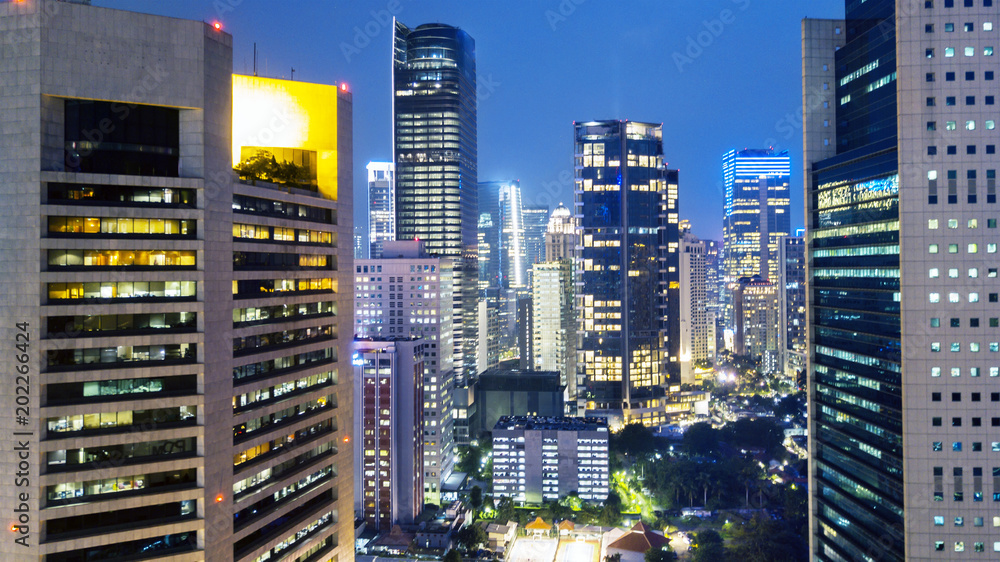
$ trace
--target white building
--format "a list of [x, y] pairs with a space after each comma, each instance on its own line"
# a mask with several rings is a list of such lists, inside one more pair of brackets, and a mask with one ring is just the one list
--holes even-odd
[[451, 474], [454, 463], [454, 400], [453, 391], [455, 372], [453, 328], [453, 259], [427, 256], [420, 241], [395, 241], [385, 243], [381, 260], [356, 260], [354, 293], [355, 299], [354, 320], [355, 336], [361, 338], [421, 337], [425, 342], [423, 427], [424, 447], [423, 477], [425, 502], [439, 504], [441, 483]]
[[536, 417], [506, 416], [499, 419], [493, 430], [493, 492], [495, 497], [508, 497], [519, 502], [538, 503], [557, 500], [575, 491], [583, 501], [603, 502], [609, 492], [608, 424], [606, 418]]
[[533, 265], [532, 310], [532, 355], [534, 362], [533, 369], [537, 371], [554, 371], [560, 374], [560, 384], [566, 387], [566, 404], [570, 414], [575, 415], [577, 411], [576, 356], [576, 318], [574, 302], [573, 262], [568, 260], [541, 263]]
[[714, 360], [715, 324], [713, 315], [709, 314], [707, 296], [706, 263], [706, 244], [687, 232], [681, 240], [680, 265], [680, 352], [681, 382], [688, 384], [695, 383], [694, 365], [699, 361]]

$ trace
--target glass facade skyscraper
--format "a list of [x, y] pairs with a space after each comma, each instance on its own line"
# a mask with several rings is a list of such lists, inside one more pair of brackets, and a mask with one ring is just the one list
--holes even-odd
[[[835, 135], [809, 120], [804, 131], [806, 152], [821, 156], [811, 162], [807, 179], [807, 294], [809, 329], [811, 543], [814, 560], [957, 560], [997, 551], [998, 528], [986, 522], [1000, 495], [1000, 470], [995, 468], [997, 419], [995, 408], [997, 365], [996, 256], [996, 191], [995, 26], [1000, 10], [987, 0], [904, 2], [872, 0], [847, 3], [845, 21], [803, 21], [804, 96], [829, 86], [835, 111]], [[839, 49], [830, 42], [837, 35], [845, 37]]]
[[456, 292], [455, 345], [458, 374], [455, 380], [461, 386], [476, 373], [478, 272], [477, 117], [475, 41], [466, 31], [444, 24], [424, 24], [412, 29], [395, 20], [393, 43], [393, 144], [396, 181], [396, 240], [421, 240], [429, 254], [458, 258], [455, 269]]
[[370, 162], [366, 167], [367, 172], [369, 225], [368, 229], [369, 255], [370, 259], [378, 259], [382, 257], [382, 249], [385, 242], [395, 240], [395, 200], [393, 170], [393, 164], [389, 162]]
[[770, 149], [746, 149], [738, 151], [732, 149], [723, 156], [724, 195], [724, 214], [723, 219], [725, 254], [724, 264], [726, 288], [726, 328], [734, 328], [732, 293], [739, 278], [757, 275], [769, 280], [777, 277], [778, 239], [790, 234], [789, 186], [790, 176], [790, 159], [787, 152], [776, 152]]
[[580, 252], [577, 258], [578, 303], [580, 331], [577, 366], [588, 410], [606, 410], [623, 421], [656, 424], [665, 421], [664, 398], [672, 373], [677, 370], [679, 335], [669, 337], [667, 320], [670, 305], [677, 310], [678, 270], [677, 171], [663, 169], [662, 126], [621, 120], [575, 123], [576, 199]]

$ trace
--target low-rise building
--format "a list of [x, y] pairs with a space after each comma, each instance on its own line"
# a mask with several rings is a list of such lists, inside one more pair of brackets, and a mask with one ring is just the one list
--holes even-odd
[[516, 501], [532, 503], [557, 500], [575, 491], [584, 501], [602, 501], [607, 497], [609, 489], [608, 423], [606, 418], [593, 418], [504, 416], [493, 427], [493, 491], [495, 497], [508, 497]]

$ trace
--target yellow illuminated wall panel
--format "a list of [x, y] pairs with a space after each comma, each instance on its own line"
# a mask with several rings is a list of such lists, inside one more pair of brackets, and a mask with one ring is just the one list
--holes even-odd
[[338, 170], [337, 163], [338, 120], [337, 111], [338, 90], [337, 86], [233, 74], [233, 111], [232, 160], [235, 167], [240, 161], [242, 147], [285, 148], [313, 151], [317, 154], [317, 179], [320, 193], [329, 199], [336, 200]]

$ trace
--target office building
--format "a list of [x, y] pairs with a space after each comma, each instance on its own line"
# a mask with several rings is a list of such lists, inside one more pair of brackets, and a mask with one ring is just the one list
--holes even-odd
[[353, 234], [353, 255], [355, 259], [362, 259], [366, 258], [366, 236], [362, 226], [356, 225], [355, 224]]
[[478, 186], [478, 210], [479, 214], [478, 225], [479, 240], [480, 286], [481, 290], [491, 287], [499, 287], [501, 276], [500, 270], [502, 259], [500, 254], [501, 244], [501, 227], [502, 223], [500, 207], [500, 190], [507, 186], [509, 182], [495, 181], [489, 182], [480, 182]]
[[366, 167], [368, 177], [367, 181], [368, 189], [368, 227], [369, 253], [367, 257], [378, 259], [382, 257], [382, 247], [384, 242], [396, 240], [395, 223], [395, 199], [393, 171], [394, 166], [392, 162], [370, 162]]
[[734, 314], [736, 322], [735, 329], [735, 354], [749, 357], [758, 364], [758, 369], [764, 374], [774, 373], [778, 367], [778, 350], [779, 329], [777, 288], [774, 284], [757, 275], [739, 279], [733, 292]]
[[476, 374], [478, 339], [478, 244], [477, 232], [480, 214], [477, 193], [477, 117], [475, 40], [460, 28], [436, 23], [410, 28], [395, 20], [393, 43], [393, 144], [396, 181], [396, 240], [422, 240], [429, 255], [446, 256], [454, 259], [455, 306], [454, 329], [456, 383], [461, 387]]
[[567, 388], [567, 405], [573, 410], [566, 415], [575, 415], [577, 392], [576, 367], [577, 323], [573, 279], [573, 261], [565, 259], [560, 261], [539, 263], [532, 266], [534, 280], [531, 303], [533, 327], [531, 337], [533, 369], [541, 371], [554, 371], [559, 373], [561, 384]]
[[505, 416], [524, 415], [550, 417], [564, 416], [566, 386], [561, 383], [558, 373], [550, 371], [520, 370], [512, 360], [480, 374], [475, 387], [476, 419], [473, 425], [478, 435], [491, 431], [499, 419]]
[[568, 260], [573, 261], [576, 244], [576, 225], [570, 210], [560, 203], [551, 213], [545, 236], [545, 249], [546, 261], [555, 262], [562, 260]]
[[597, 411], [626, 423], [634, 421], [654, 426], [666, 420], [663, 404], [668, 384], [675, 375], [679, 381], [679, 320], [673, 315], [676, 334], [670, 335], [670, 308], [678, 309], [679, 259], [677, 192], [677, 172], [664, 169], [662, 161], [662, 126], [621, 120], [575, 123], [576, 199], [579, 250], [576, 257], [577, 308], [579, 317], [578, 379], [583, 379], [587, 411]]
[[724, 203], [723, 229], [725, 252], [724, 264], [725, 290], [723, 297], [726, 329], [734, 328], [732, 292], [739, 278], [757, 275], [772, 282], [777, 277], [778, 238], [791, 235], [789, 201], [790, 161], [787, 151], [777, 152], [770, 149], [729, 150], [723, 157]]
[[499, 260], [500, 286], [501, 290], [517, 290], [527, 287], [527, 276], [525, 238], [525, 229], [519, 181], [504, 182], [499, 189], [500, 243], [499, 250]]
[[531, 265], [547, 261], [545, 238], [550, 217], [549, 208], [545, 206], [524, 206], [522, 212], [524, 233], [525, 265], [528, 275], [528, 284], [531, 285]]
[[517, 301], [516, 329], [517, 339], [517, 347], [520, 369], [524, 370], [528, 370], [532, 369], [535, 363], [533, 342], [534, 338], [534, 329], [533, 304], [531, 294], [519, 294]]
[[[811, 544], [814, 560], [878, 559], [883, 561], [960, 559], [996, 556], [1000, 535], [988, 507], [1000, 492], [990, 448], [996, 437], [995, 407], [983, 405], [995, 395], [997, 368], [990, 354], [1000, 347], [990, 329], [996, 324], [995, 230], [996, 220], [996, 27], [1000, 14], [994, 2], [940, 0], [916, 3], [870, 0], [864, 3], [847, 2], [845, 22], [803, 21], [803, 43], [814, 67], [803, 72], [803, 98], [827, 84], [835, 93], [835, 133], [811, 127], [803, 131], [807, 154], [830, 152], [811, 162], [807, 184], [807, 269], [809, 336]], [[840, 50], [828, 50], [835, 36], [846, 36]]]
[[679, 308], [680, 330], [680, 358], [681, 384], [691, 384], [695, 383], [695, 370], [699, 365], [704, 366], [707, 361], [714, 359], [714, 336], [715, 338], [714, 319], [708, 310], [706, 268], [706, 244], [688, 232], [682, 236], [680, 252], [680, 286], [679, 290], [680, 300]]
[[[0, 547], [0, 558], [61, 561], [150, 558], [226, 561], [347, 559], [353, 552], [351, 448], [351, 394], [338, 378], [339, 360], [349, 352], [334, 313], [350, 306], [337, 264], [351, 264], [351, 232], [351, 94], [333, 86], [289, 84], [281, 101], [268, 96], [277, 82], [232, 76], [232, 37], [208, 24], [94, 7], [81, 3], [0, 3], [0, 29], [35, 30], [6, 45], [0, 66], [3, 83], [2, 129], [21, 132], [1, 136], [4, 194], [0, 256], [4, 264], [0, 309], [8, 342], [27, 338], [24, 382], [2, 390], [7, 403], [29, 396], [23, 421], [9, 415], [2, 423], [8, 448], [25, 447], [32, 452], [27, 462], [12, 454], [0, 460], [4, 474], [26, 473], [24, 482], [3, 487], [8, 506], [24, 515]], [[276, 134], [265, 147], [250, 143], [235, 124], [254, 125], [244, 102], [258, 92], [270, 112], [292, 103], [303, 109], [290, 130], [309, 122], [324, 132], [305, 142]], [[238, 182], [232, 166], [242, 161], [243, 149], [265, 150], [303, 174]], [[314, 158], [321, 152], [333, 157], [320, 166]]]
[[778, 370], [789, 382], [794, 382], [799, 372], [805, 369], [807, 343], [806, 338], [805, 289], [805, 253], [804, 236], [788, 236], [779, 240], [778, 276], [776, 281], [778, 301], [778, 317], [779, 329], [778, 333], [779, 363]]
[[423, 508], [423, 389], [424, 371], [425, 341], [417, 337], [403, 337], [378, 340], [355, 340], [352, 362], [354, 369], [354, 439], [358, 449], [354, 462], [355, 484], [355, 510], [366, 523], [366, 529], [386, 533], [396, 524], [413, 524]]
[[387, 339], [405, 337], [419, 337], [424, 343], [423, 414], [423, 456], [424, 503], [440, 504], [441, 483], [451, 474], [454, 463], [454, 342], [452, 322], [453, 306], [453, 259], [428, 255], [421, 241], [397, 241], [384, 243], [382, 260], [358, 260], [355, 264], [354, 305], [354, 328], [357, 338]]
[[575, 491], [583, 501], [598, 502], [606, 499], [609, 491], [608, 422], [603, 418], [509, 416], [499, 419], [493, 429], [493, 492], [495, 497], [508, 497], [518, 502], [539, 503], [558, 500]]

